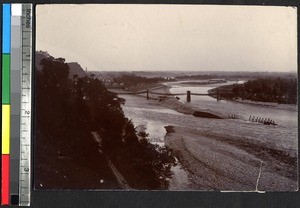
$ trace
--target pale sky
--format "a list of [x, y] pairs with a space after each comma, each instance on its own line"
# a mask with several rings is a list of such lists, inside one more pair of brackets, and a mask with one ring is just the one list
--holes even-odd
[[66, 58], [67, 62], [77, 62], [85, 69], [96, 71], [160, 71], [179, 71], [183, 70], [192, 71], [279, 71], [288, 72], [297, 72], [297, 9], [293, 7], [263, 6], [185, 5], [131, 5], [87, 4], [85, 5], [38, 5], [36, 9], [36, 49], [47, 51], [52, 56]]

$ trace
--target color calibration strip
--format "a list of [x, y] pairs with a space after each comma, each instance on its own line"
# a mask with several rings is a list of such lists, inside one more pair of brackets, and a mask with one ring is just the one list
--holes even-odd
[[21, 103], [20, 99], [21, 95], [21, 61], [22, 45], [21, 47], [22, 39], [22, 35], [21, 31], [22, 27], [21, 19], [22, 15], [22, 4], [12, 4], [11, 7], [11, 90], [11, 117], [10, 122], [11, 120], [10, 157], [10, 182], [11, 200], [11, 204], [18, 204], [19, 198], [19, 180], [20, 146], [20, 113]]
[[1, 184], [1, 205], [10, 205], [10, 106], [10, 64], [11, 56], [10, 58], [11, 38], [11, 4], [3, 4], [3, 11], [2, 46], [2, 149], [1, 153], [2, 153], [1, 157], [2, 161], [1, 168], [2, 177]]
[[2, 10], [2, 62], [2, 125], [1, 174], [1, 205], [18, 205], [27, 206], [30, 202], [30, 160], [31, 116], [27, 116], [31, 109], [31, 54], [32, 16], [32, 4], [2, 4]]

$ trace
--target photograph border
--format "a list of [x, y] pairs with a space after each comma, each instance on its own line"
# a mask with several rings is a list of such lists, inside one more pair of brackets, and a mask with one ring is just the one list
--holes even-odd
[[[33, 172], [32, 179], [31, 207], [121, 207], [209, 207], [300, 207], [300, 197], [299, 190], [295, 192], [279, 192], [251, 193], [233, 192], [229, 193], [197, 191], [118, 191], [54, 191], [34, 190], [34, 170]], [[36, 4], [67, 4], [71, 3], [78, 4], [91, 4], [95, 3], [128, 4], [192, 4], [239, 5], [280, 6], [292, 6], [297, 7], [297, 30], [299, 27], [299, 12], [298, 8], [300, 4], [297, 0], [288, 1], [280, 0], [269, 0], [265, 1], [261, 0], [243, 0], [237, 1], [231, 0], [197, 1], [191, 0], [187, 1], [177, 0], [168, 1], [130, 0], [123, 1], [117, 0], [106, 0], [102, 1], [92, 0], [85, 1], [75, 0], [28, 0], [21, 3], [33, 3], [33, 12], [35, 15], [35, 8]], [[20, 3], [20, 1], [11, 0], [11, 1], [4, 0], [3, 3]], [[33, 51], [35, 51], [35, 33], [33, 33]], [[33, 129], [32, 144], [34, 144], [35, 136], [35, 129]], [[32, 154], [32, 166], [34, 163], [34, 148]], [[35, 32], [35, 18], [33, 18], [33, 29]], [[298, 68], [299, 66], [299, 52], [298, 55]], [[299, 48], [299, 40], [296, 47]], [[299, 152], [299, 141], [298, 143], [298, 154]], [[33, 127], [36, 125], [33, 120]], [[296, 38], [299, 38], [298, 33]], [[34, 66], [34, 56], [33, 61]], [[299, 153], [298, 160], [299, 162]], [[299, 80], [299, 72], [298, 77]], [[299, 175], [299, 167], [298, 172]], [[298, 184], [299, 187], [299, 179]]]

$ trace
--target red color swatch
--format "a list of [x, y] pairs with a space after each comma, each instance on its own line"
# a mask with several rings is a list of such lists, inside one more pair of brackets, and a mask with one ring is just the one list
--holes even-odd
[[10, 203], [10, 177], [9, 179], [10, 175], [10, 156], [8, 155], [2, 155], [2, 176], [1, 193], [1, 204], [4, 205], [9, 205]]

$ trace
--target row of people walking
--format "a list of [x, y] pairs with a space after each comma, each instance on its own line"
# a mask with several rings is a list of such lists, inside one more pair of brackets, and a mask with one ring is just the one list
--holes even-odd
[[268, 124], [277, 125], [272, 119], [268, 118], [264, 118], [252, 116], [250, 114], [249, 121], [261, 123], [268, 125]]

